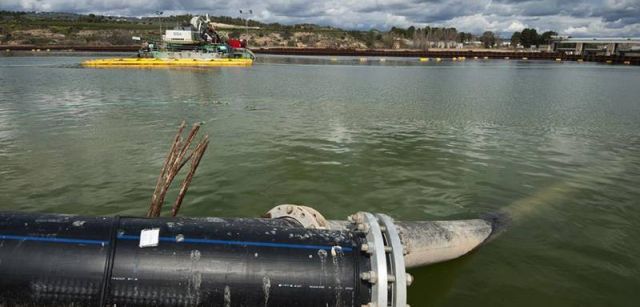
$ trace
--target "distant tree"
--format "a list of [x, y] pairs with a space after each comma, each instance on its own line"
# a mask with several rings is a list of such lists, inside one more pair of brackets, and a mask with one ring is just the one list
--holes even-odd
[[520, 32], [517, 31], [512, 34], [510, 42], [512, 47], [516, 47], [518, 45], [522, 43], [521, 38], [521, 32]]
[[468, 42], [473, 40], [473, 35], [470, 33], [463, 32], [459, 32], [456, 41], [460, 43], [463, 43]]
[[273, 23], [269, 25], [269, 27], [275, 30], [278, 30], [282, 28], [282, 25], [278, 23]]
[[413, 38], [412, 36], [413, 42], [414, 49], [415, 48], [422, 49], [426, 48], [426, 36], [424, 30], [420, 28], [417, 28], [414, 33]]
[[281, 35], [284, 40], [289, 40], [293, 35], [289, 29], [288, 28], [286, 29], [285, 30], [281, 32]]
[[404, 30], [402, 28], [398, 28], [394, 26], [395, 27], [392, 27], [389, 31], [389, 33], [397, 35], [403, 35]]
[[445, 28], [444, 31], [444, 36], [445, 34], [444, 40], [447, 41], [455, 41], [458, 35], [457, 35], [458, 33], [456, 28]]
[[413, 26], [411, 26], [407, 29], [406, 34], [407, 34], [407, 38], [413, 38], [415, 34], [416, 30], [417, 29]]
[[364, 41], [367, 46], [367, 47], [371, 48], [375, 46], [375, 41], [377, 40], [378, 32], [379, 31], [375, 30], [371, 29], [373, 30], [368, 31], [364, 37]]
[[534, 45], [536, 46], [538, 45], [540, 40], [538, 34], [536, 30], [531, 28], [526, 28], [522, 30], [521, 35], [521, 44], [526, 48], [528, 48]]
[[386, 34], [382, 34], [382, 36], [380, 40], [383, 48], [393, 48], [395, 37], [393, 34], [394, 33], [388, 33]]
[[433, 28], [432, 31], [432, 36], [434, 39], [434, 41], [444, 41], [446, 36], [445, 29], [446, 28]]
[[550, 44], [550, 43], [552, 36], [554, 36], [558, 35], [558, 33], [553, 31], [547, 31], [540, 35], [539, 44]]
[[490, 31], [485, 31], [480, 38], [480, 40], [483, 44], [485, 48], [489, 48], [493, 47], [496, 43], [497, 39], [494, 33]]

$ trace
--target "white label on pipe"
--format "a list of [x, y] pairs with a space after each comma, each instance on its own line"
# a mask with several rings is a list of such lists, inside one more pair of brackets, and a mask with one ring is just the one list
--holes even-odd
[[140, 237], [139, 246], [140, 248], [149, 247], [153, 247], [158, 246], [159, 242], [159, 228], [154, 228], [152, 229], [145, 229], [141, 230]]

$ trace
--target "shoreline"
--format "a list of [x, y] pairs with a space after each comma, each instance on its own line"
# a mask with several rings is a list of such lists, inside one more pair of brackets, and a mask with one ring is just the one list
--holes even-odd
[[[411, 57], [427, 59], [427, 61], [431, 59], [493, 59], [516, 60], [540, 60], [557, 61], [596, 62], [612, 64], [640, 65], [640, 57], [624, 56], [615, 56], [593, 55], [589, 56], [577, 55], [570, 55], [552, 52], [540, 52], [501, 50], [446, 50], [376, 49], [341, 49], [319, 48], [292, 48], [273, 47], [269, 48], [251, 48], [253, 52], [257, 54], [291, 55], [302, 56], [349, 56], [372, 57]], [[58, 52], [135, 52], [139, 50], [139, 45], [101, 46], [76, 46], [54, 45], [0, 45], [0, 51], [4, 53], [14, 51], [49, 52], [53, 51]]]

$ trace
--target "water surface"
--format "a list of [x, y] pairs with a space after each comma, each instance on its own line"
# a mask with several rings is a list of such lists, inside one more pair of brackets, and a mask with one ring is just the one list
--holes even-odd
[[373, 58], [363, 64], [357, 59], [263, 57], [251, 68], [189, 69], [86, 69], [78, 65], [85, 57], [0, 57], [0, 210], [13, 210], [102, 215], [144, 215], [170, 141], [180, 121], [203, 122], [202, 132], [211, 135], [210, 145], [183, 204], [183, 216], [258, 216], [277, 204], [294, 203], [314, 206], [329, 218], [338, 219], [360, 210], [387, 213], [396, 218], [410, 220], [471, 218], [505, 208], [518, 217], [509, 230], [488, 245], [462, 259], [417, 270], [409, 296], [411, 306], [636, 306], [640, 283], [640, 68], [625, 66], [525, 61], [480, 61], [421, 63], [414, 59], [390, 59], [382, 63]]

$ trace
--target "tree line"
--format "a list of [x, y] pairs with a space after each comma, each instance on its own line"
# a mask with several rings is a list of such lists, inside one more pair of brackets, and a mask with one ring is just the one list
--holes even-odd
[[[389, 33], [394, 34], [395, 36], [407, 39], [411, 39], [419, 46], [426, 44], [430, 46], [430, 42], [445, 41], [454, 41], [458, 43], [468, 44], [474, 41], [479, 41], [486, 48], [492, 48], [498, 46], [502, 40], [498, 35], [491, 31], [486, 31], [479, 35], [466, 32], [457, 32], [456, 28], [433, 27], [417, 28], [412, 26], [407, 29], [392, 27]], [[511, 46], [515, 47], [519, 45], [528, 48], [545, 44], [549, 44], [553, 37], [559, 34], [554, 31], [548, 31], [538, 34], [537, 30], [532, 28], [526, 28], [521, 31], [517, 31], [513, 33], [510, 40]]]
[[453, 42], [467, 44], [476, 41], [480, 41], [485, 48], [491, 48], [497, 46], [501, 39], [494, 33], [490, 31], [485, 31], [482, 35], [478, 35], [467, 32], [458, 32], [455, 27], [448, 28], [446, 27], [430, 27], [418, 28], [411, 26], [406, 29], [394, 27], [390, 29], [389, 33], [393, 34], [402, 38], [413, 40], [415, 45], [418, 47], [430, 47], [435, 42]]
[[552, 37], [558, 35], [558, 33], [553, 31], [547, 31], [541, 34], [537, 33], [536, 29], [530, 28], [526, 28], [521, 31], [514, 32], [511, 37], [511, 46], [521, 45], [526, 48], [530, 48], [532, 46], [538, 46], [544, 44], [549, 44]]
[[[445, 48], [454, 48], [459, 44], [480, 44], [486, 48], [493, 48], [500, 45], [503, 40], [500, 36], [491, 31], [486, 31], [481, 34], [477, 34], [466, 32], [460, 32], [454, 27], [419, 27], [411, 26], [407, 28], [393, 27], [387, 31], [381, 31], [374, 29], [368, 31], [354, 30], [343, 30], [335, 27], [310, 24], [304, 24], [286, 25], [278, 23], [265, 23], [253, 20], [249, 20], [247, 25], [260, 27], [260, 30], [256, 30], [261, 37], [270, 33], [279, 33], [285, 40], [289, 40], [295, 32], [313, 32], [324, 33], [343, 40], [349, 36], [365, 43], [366, 47], [379, 47], [390, 48], [395, 46], [399, 43], [401, 47], [421, 49], [436, 47]], [[152, 26], [161, 23], [169, 27], [173, 25], [187, 25], [192, 16], [188, 14], [168, 16], [130, 17], [103, 16], [91, 14], [87, 15], [68, 13], [24, 12], [4, 11], [0, 10], [0, 30], [8, 24], [31, 26], [43, 26], [47, 22], [60, 22], [71, 23], [94, 24], [93, 28], [101, 28], [110, 29], [129, 25]], [[536, 29], [527, 28], [520, 31], [514, 32], [510, 39], [511, 46], [515, 47], [520, 45], [526, 48], [543, 44], [548, 44], [553, 35], [558, 35], [553, 31], [547, 31], [539, 35]], [[210, 16], [213, 21], [227, 24], [244, 25], [245, 19], [227, 16]]]

